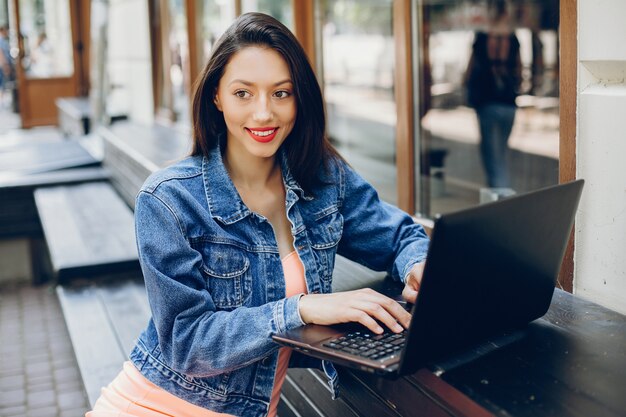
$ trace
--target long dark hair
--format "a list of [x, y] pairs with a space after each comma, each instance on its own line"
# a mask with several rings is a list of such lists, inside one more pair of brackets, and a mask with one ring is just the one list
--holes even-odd
[[281, 146], [285, 151], [289, 168], [294, 178], [307, 194], [312, 193], [312, 188], [321, 181], [317, 174], [321, 165], [326, 163], [329, 158], [338, 156], [325, 134], [325, 119], [322, 94], [313, 70], [307, 59], [306, 54], [292, 33], [281, 23], [272, 17], [261, 13], [246, 13], [237, 18], [216, 43], [210, 58], [195, 85], [192, 119], [193, 127], [193, 146], [192, 155], [208, 155], [209, 151], [219, 145], [218, 137], [227, 132], [223, 115], [216, 107], [214, 100], [218, 85], [228, 63], [235, 53], [248, 46], [264, 46], [277, 51], [285, 60], [289, 68], [294, 88], [297, 113], [293, 129], [289, 136]]

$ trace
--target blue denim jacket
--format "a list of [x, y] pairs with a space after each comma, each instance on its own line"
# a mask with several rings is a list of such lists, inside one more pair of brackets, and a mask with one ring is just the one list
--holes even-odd
[[[171, 393], [191, 403], [219, 412], [242, 416], [266, 416], [273, 387], [279, 346], [271, 340], [272, 334], [303, 325], [298, 309], [299, 296], [285, 298], [285, 283], [278, 249], [272, 227], [265, 218], [249, 210], [242, 201], [224, 167], [220, 151], [217, 147], [208, 157], [193, 156], [154, 174], [145, 182], [137, 197], [135, 211], [137, 243], [152, 315], [151, 319], [130, 355], [131, 360], [146, 378]], [[333, 161], [324, 176], [326, 184], [307, 196], [292, 177], [282, 154], [279, 154], [286, 191], [286, 207], [294, 238], [294, 245], [305, 269], [308, 293], [330, 293], [335, 256], [338, 253], [375, 270], [387, 270], [397, 279], [403, 279], [413, 265], [424, 260], [429, 242], [424, 232], [405, 212], [379, 200], [376, 191], [347, 165], [340, 161]], [[337, 396], [337, 373], [332, 364], [293, 353], [290, 365], [322, 368], [328, 378], [333, 398]]]

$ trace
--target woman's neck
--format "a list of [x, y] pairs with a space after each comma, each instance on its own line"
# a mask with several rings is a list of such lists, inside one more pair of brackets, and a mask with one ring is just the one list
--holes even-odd
[[227, 146], [223, 158], [224, 164], [232, 180], [235, 184], [237, 188], [256, 189], [261, 189], [267, 187], [280, 176], [280, 170], [275, 156], [267, 158], [261, 158], [250, 155], [241, 154], [233, 155]]

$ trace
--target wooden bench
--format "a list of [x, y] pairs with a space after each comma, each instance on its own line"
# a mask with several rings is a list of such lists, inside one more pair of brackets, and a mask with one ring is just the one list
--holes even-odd
[[85, 168], [67, 169], [50, 172], [24, 175], [6, 172], [0, 173], [0, 213], [0, 237], [4, 238], [9, 237], [37, 236], [42, 233], [33, 195], [34, 189], [51, 186], [68, 185], [96, 181], [107, 181], [110, 177], [110, 170], [100, 167], [89, 167]]
[[134, 199], [146, 178], [155, 171], [183, 158], [191, 151], [191, 133], [170, 127], [157, 125], [147, 126], [128, 121], [122, 121], [109, 126], [100, 126], [96, 132], [102, 137], [104, 144], [104, 164], [112, 171], [112, 183], [130, 207], [134, 207]]
[[128, 355], [141, 331], [146, 327], [150, 316], [150, 312], [143, 282], [139, 275], [136, 279], [130, 279], [126, 281], [103, 281], [93, 284], [85, 285], [57, 286], [57, 293], [65, 319], [89, 402], [93, 406], [100, 393], [101, 388], [109, 384], [121, 369], [123, 362], [128, 359]]
[[[121, 122], [99, 130], [110, 133], [102, 135], [105, 142], [104, 163], [111, 175], [111, 183], [40, 189], [35, 190], [35, 200], [49, 252], [53, 271], [58, 282], [57, 291], [88, 398], [92, 407], [100, 394], [100, 389], [108, 384], [121, 369], [122, 363], [126, 360], [135, 340], [147, 324], [150, 313], [137, 258], [132, 211], [135, 196], [142, 183], [158, 166], [137, 152], [135, 147], [153, 141], [156, 134], [162, 146], [173, 139], [167, 128], [145, 127], [131, 123]], [[162, 152], [164, 159], [181, 157], [184, 153], [179, 151], [165, 155], [171, 145]], [[178, 144], [183, 141], [179, 132], [174, 143]], [[120, 132], [121, 138], [109, 132]]]
[[134, 231], [134, 221], [132, 212], [109, 183], [99, 182], [78, 185], [43, 188], [35, 190], [34, 197], [50, 258], [53, 275], [57, 282], [62, 283], [78, 278], [91, 279], [95, 276], [107, 276], [138, 272], [139, 268]]
[[90, 103], [88, 97], [64, 97], [55, 99], [55, 104], [57, 108], [59, 126], [61, 130], [66, 137], [79, 137], [87, 134], [90, 132], [92, 112]]
[[0, 239], [27, 239], [28, 251], [25, 256], [29, 257], [33, 283], [38, 284], [48, 281], [51, 275], [49, 264], [47, 259], [42, 230], [33, 195], [35, 189], [52, 186], [76, 184], [95, 181], [104, 181], [109, 179], [110, 173], [107, 169], [100, 167], [89, 167], [85, 168], [68, 169], [44, 173], [22, 175], [6, 172], [0, 173], [0, 224]]
[[8, 174], [13, 175], [21, 175], [42, 173], [65, 169], [100, 165], [101, 161], [96, 158], [92, 155], [77, 141], [36, 142], [26, 142], [4, 149], [0, 153], [0, 170], [2, 177]]
[[103, 159], [86, 146], [95, 146], [94, 141], [69, 142], [63, 140], [56, 130], [44, 129], [25, 133], [21, 131], [13, 132], [1, 141], [0, 148], [0, 239], [16, 241], [22, 240], [21, 247], [27, 248], [18, 252], [17, 263], [30, 263], [30, 269], [25, 274], [30, 276], [34, 285], [48, 281], [51, 275], [46, 256], [42, 230], [35, 203], [33, 193], [36, 188], [108, 180], [111, 175], [110, 171], [99, 166]]

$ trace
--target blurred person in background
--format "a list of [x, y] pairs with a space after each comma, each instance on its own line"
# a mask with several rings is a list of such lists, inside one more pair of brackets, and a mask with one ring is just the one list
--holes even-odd
[[0, 29], [0, 105], [4, 105], [5, 100], [4, 93], [9, 89], [15, 78], [15, 71], [13, 59], [10, 54], [10, 46], [8, 36], [8, 28], [5, 26], [1, 26]]
[[466, 75], [468, 102], [475, 110], [478, 118], [480, 135], [480, 152], [489, 187], [511, 187], [508, 161], [508, 142], [514, 122], [516, 111], [515, 100], [518, 94], [521, 82], [521, 68], [520, 45], [512, 26], [507, 8], [507, 1], [497, 0], [490, 4], [490, 25], [486, 31], [478, 31], [475, 35], [472, 52]]

